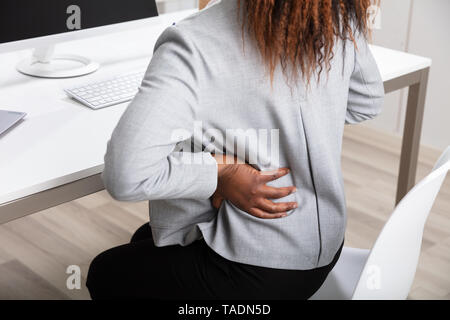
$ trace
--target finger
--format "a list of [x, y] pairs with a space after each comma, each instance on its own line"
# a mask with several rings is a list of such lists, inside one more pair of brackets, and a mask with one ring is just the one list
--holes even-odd
[[265, 185], [261, 189], [261, 194], [265, 197], [263, 198], [272, 199], [279, 199], [287, 196], [297, 191], [296, 187], [292, 186], [293, 187], [282, 187], [278, 188]]
[[274, 219], [281, 218], [287, 216], [287, 214], [285, 213], [279, 213], [277, 214], [269, 213], [257, 208], [253, 208], [249, 210], [249, 214], [258, 218], [265, 219]]
[[298, 206], [297, 202], [284, 202], [276, 203], [267, 199], [263, 199], [257, 203], [256, 207], [266, 212], [274, 214], [279, 213], [285, 213], [298, 207]]
[[276, 180], [288, 174], [291, 171], [287, 168], [280, 168], [280, 169], [268, 171], [264, 171], [260, 173], [260, 177], [262, 182], [266, 183], [271, 181]]

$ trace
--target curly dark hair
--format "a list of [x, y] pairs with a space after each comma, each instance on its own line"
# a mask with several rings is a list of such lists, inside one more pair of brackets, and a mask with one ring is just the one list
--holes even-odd
[[[245, 8], [244, 19], [242, 23], [243, 32], [246, 25], [256, 43], [268, 68], [272, 82], [277, 63], [281, 63], [283, 71], [288, 77], [293, 76], [296, 80], [300, 74], [309, 83], [311, 77], [318, 69], [318, 80], [323, 69], [330, 69], [330, 61], [334, 58], [333, 49], [337, 39], [350, 40], [356, 45], [354, 36], [356, 31], [367, 37], [370, 33], [368, 18], [368, 9], [373, 4], [379, 5], [379, 0], [238, 0], [239, 6]], [[286, 74], [290, 65], [292, 74]]]

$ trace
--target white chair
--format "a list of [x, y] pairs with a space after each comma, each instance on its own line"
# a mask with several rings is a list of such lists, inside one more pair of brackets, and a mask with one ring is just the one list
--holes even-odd
[[450, 145], [439, 159], [434, 167], [432, 172], [416, 185], [399, 203], [382, 230], [371, 250], [344, 247], [340, 259], [320, 289], [312, 296], [310, 300], [321, 300], [325, 299], [334, 300], [353, 300], [392, 299], [401, 300], [406, 299], [413, 282], [419, 258], [424, 226], [435, 199], [450, 168]]

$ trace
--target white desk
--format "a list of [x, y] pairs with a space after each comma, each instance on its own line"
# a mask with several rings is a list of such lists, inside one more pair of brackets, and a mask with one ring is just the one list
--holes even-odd
[[[99, 71], [86, 77], [61, 80], [37, 79], [22, 75], [15, 70], [16, 63], [31, 52], [26, 51], [0, 55], [0, 109], [23, 111], [28, 113], [25, 121], [8, 133], [0, 138], [0, 224], [101, 190], [103, 186], [100, 177], [103, 167], [103, 159], [106, 149], [106, 144], [115, 126], [126, 107], [126, 104], [95, 111], [87, 108], [73, 101], [66, 96], [62, 89], [70, 86], [103, 79], [137, 69], [145, 68], [149, 63], [155, 41], [164, 28], [190, 14], [192, 10], [162, 16], [162, 26], [136, 30], [61, 44], [57, 48], [59, 52], [78, 53], [89, 57], [101, 63], [102, 67]], [[382, 74], [387, 93], [411, 85], [406, 122], [398, 191], [401, 198], [414, 183], [415, 172], [428, 70], [431, 64], [429, 59], [378, 47], [372, 47]]]

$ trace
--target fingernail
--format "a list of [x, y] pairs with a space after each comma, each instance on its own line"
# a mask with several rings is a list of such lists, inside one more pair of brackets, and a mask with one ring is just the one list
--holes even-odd
[[294, 188], [291, 192], [291, 193], [295, 193], [297, 190], [297, 188]]
[[293, 210], [294, 208], [298, 208], [298, 204], [293, 204], [292, 206]]

